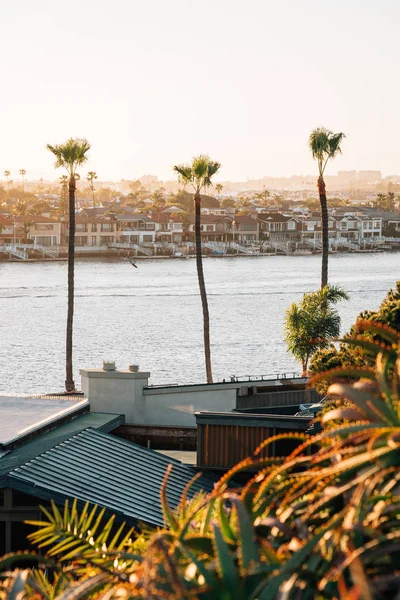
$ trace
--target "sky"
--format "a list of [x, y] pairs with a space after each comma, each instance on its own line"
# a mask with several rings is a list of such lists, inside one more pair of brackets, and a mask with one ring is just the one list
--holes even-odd
[[400, 2], [393, 0], [185, 0], [69, 0], [68, 4], [51, 0], [3, 0], [0, 45], [2, 92], [0, 96], [0, 179], [5, 169], [12, 170], [12, 179], [18, 180], [18, 170], [24, 168], [29, 179], [57, 177], [46, 143], [60, 143], [70, 137], [86, 137], [92, 145], [87, 170], [95, 170], [100, 180], [134, 179], [145, 174], [157, 175], [160, 179], [174, 179], [172, 165], [190, 160], [194, 156], [205, 152], [222, 164], [218, 180], [229, 180], [314, 173], [316, 168], [306, 143], [311, 130], [321, 125], [346, 134], [342, 155], [328, 166], [327, 175], [346, 169], [380, 169], [384, 175], [400, 174], [399, 154], [400, 122], [400, 94], [398, 26], [400, 22]]

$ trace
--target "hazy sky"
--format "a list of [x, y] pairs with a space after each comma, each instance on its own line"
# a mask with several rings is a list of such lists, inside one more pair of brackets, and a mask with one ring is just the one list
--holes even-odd
[[333, 174], [339, 169], [381, 169], [385, 175], [400, 173], [400, 108], [399, 45], [400, 1], [391, 0], [70, 0], [66, 3], [55, 0], [4, 0], [2, 4], [0, 46], [2, 90], [0, 98], [0, 174], [11, 168], [13, 180], [22, 167], [30, 178], [55, 177], [52, 158], [45, 148], [46, 143], [59, 143], [72, 136], [86, 137], [92, 145], [88, 169], [96, 170], [100, 179], [131, 179], [149, 173], [168, 179], [173, 178], [171, 166], [204, 151], [223, 164], [220, 180], [273, 175], [307, 174], [316, 171], [306, 144], [310, 129], [320, 125], [346, 133], [342, 156], [327, 171]]

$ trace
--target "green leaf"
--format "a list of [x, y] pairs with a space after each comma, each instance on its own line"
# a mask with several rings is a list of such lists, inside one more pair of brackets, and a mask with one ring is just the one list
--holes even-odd
[[245, 571], [259, 563], [259, 551], [255, 539], [254, 526], [242, 502], [232, 495], [231, 500], [236, 510], [238, 518], [239, 533], [238, 538], [241, 560], [241, 568]]
[[233, 598], [237, 598], [240, 590], [241, 584], [238, 572], [235, 563], [235, 561], [228, 546], [224, 540], [220, 530], [216, 524], [213, 524], [214, 539], [219, 570], [224, 587], [226, 588]]

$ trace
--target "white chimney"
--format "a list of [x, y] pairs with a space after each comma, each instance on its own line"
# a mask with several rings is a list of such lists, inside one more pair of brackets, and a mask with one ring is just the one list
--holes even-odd
[[82, 391], [89, 401], [91, 411], [96, 412], [124, 414], [126, 424], [141, 424], [145, 422], [145, 400], [143, 394], [143, 388], [148, 386], [150, 373], [139, 371], [139, 366], [134, 364], [130, 365], [128, 370], [117, 370], [113, 361], [103, 361], [103, 369], [80, 369]]

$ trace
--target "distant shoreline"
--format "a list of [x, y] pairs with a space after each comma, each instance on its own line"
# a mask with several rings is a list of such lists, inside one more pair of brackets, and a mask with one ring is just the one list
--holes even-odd
[[[308, 254], [309, 253], [301, 254], [303, 253], [286, 255], [281, 253], [271, 253], [249, 254], [240, 253], [236, 254], [209, 254], [203, 255], [203, 258], [218, 259], [255, 258], [285, 256], [289, 256], [292, 258], [302, 258], [310, 256], [320, 255], [320, 252], [315, 252]], [[12, 258], [0, 257], [0, 263], [31, 263], [66, 262], [69, 258], [66, 256], [64, 257], [44, 257], [27, 259], [23, 260], [16, 258]], [[75, 254], [75, 261], [98, 258], [113, 259], [118, 260], [122, 260], [126, 257], [116, 254], [96, 253], [91, 254], [89, 253], [82, 254], [79, 253]], [[394, 253], [399, 252], [400, 248], [394, 248], [390, 249], [345, 251], [329, 253], [331, 255], [342, 255], [346, 256], [350, 254], [371, 254]], [[161, 260], [186, 260], [195, 259], [195, 255], [185, 256], [167, 256], [163, 255], [151, 256], [143, 256], [134, 256], [134, 261]]]

